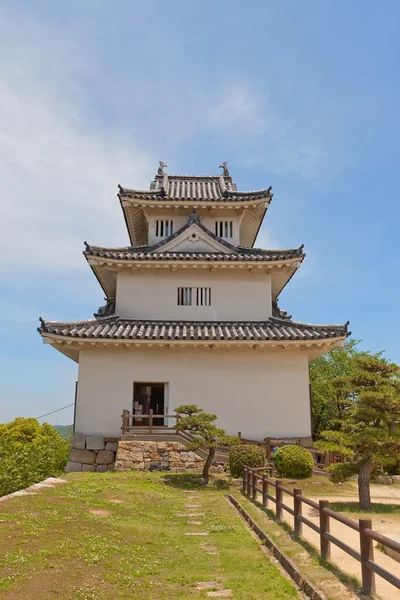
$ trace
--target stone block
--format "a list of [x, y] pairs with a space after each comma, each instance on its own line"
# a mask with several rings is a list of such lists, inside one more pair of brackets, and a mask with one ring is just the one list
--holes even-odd
[[378, 475], [377, 478], [377, 483], [382, 484], [391, 484], [393, 483], [392, 478], [390, 475]]
[[86, 436], [84, 434], [78, 433], [74, 433], [72, 437], [72, 448], [79, 449], [85, 449]]
[[92, 464], [83, 464], [82, 467], [82, 471], [85, 472], [95, 472], [96, 470], [96, 465]]
[[107, 441], [106, 443], [105, 441], [105, 449], [111, 451], [116, 452], [118, 449], [118, 442]]
[[113, 464], [108, 464], [107, 467], [107, 471], [114, 471], [115, 469], [115, 465]]
[[97, 465], [96, 470], [98, 472], [106, 472], [107, 468], [107, 466], [103, 464], [99, 464], [101, 465]]
[[66, 471], [67, 473], [72, 472], [78, 472], [82, 471], [82, 464], [78, 462], [69, 461], [66, 466]]
[[86, 449], [91, 450], [103, 450], [105, 447], [104, 437], [103, 436], [95, 435], [88, 435], [90, 436], [86, 436]]
[[395, 484], [400, 484], [400, 475], [392, 475], [392, 482]]
[[88, 464], [94, 464], [96, 460], [96, 453], [89, 450], [85, 450], [71, 449], [69, 459], [73, 462]]
[[118, 442], [119, 438], [113, 437], [104, 437], [104, 442], [107, 443], [113, 443]]
[[161, 453], [167, 451], [167, 442], [157, 442], [157, 451]]
[[115, 461], [115, 453], [109, 450], [100, 450], [97, 455], [96, 459], [96, 463], [99, 465], [105, 464], [103, 465], [113, 464]]

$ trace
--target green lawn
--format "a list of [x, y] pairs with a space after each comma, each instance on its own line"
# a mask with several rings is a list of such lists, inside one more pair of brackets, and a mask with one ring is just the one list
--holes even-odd
[[[207, 592], [194, 589], [198, 583], [212, 581], [232, 590], [232, 598], [236, 600], [285, 600], [299, 597], [294, 587], [269, 560], [227, 501], [223, 492], [213, 488], [199, 488], [196, 494], [185, 493], [185, 479], [173, 478], [173, 485], [165, 485], [160, 474], [130, 473], [79, 473], [65, 476], [69, 482], [31, 496], [20, 497], [0, 504], [0, 598], [10, 600], [110, 600], [116, 598], [169, 599], [207, 598]], [[190, 511], [202, 514], [190, 520], [201, 521], [201, 525], [189, 524], [186, 515]], [[210, 532], [207, 536], [184, 535], [197, 532]], [[200, 504], [191, 510], [185, 504]]]

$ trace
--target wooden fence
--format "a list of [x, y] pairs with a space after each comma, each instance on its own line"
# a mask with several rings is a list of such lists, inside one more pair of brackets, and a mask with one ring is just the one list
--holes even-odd
[[[369, 595], [375, 591], [375, 574], [379, 575], [398, 589], [400, 589], [400, 578], [378, 565], [374, 560], [374, 552], [373, 541], [400, 553], [400, 544], [389, 538], [374, 531], [371, 519], [361, 519], [357, 522], [346, 517], [334, 511], [329, 508], [329, 501], [323, 500], [316, 502], [303, 496], [300, 488], [289, 489], [283, 486], [281, 480], [272, 480], [267, 474], [261, 474], [262, 471], [269, 471], [271, 467], [251, 468], [245, 467], [243, 473], [243, 492], [254, 500], [257, 500], [257, 493], [261, 494], [263, 508], [268, 508], [271, 501], [275, 506], [276, 521], [280, 521], [284, 510], [293, 516], [293, 527], [296, 536], [302, 536], [303, 523], [320, 535], [320, 554], [323, 559], [329, 560], [331, 556], [331, 547], [332, 543], [361, 563], [362, 585], [362, 592]], [[359, 551], [354, 549], [330, 533], [330, 522], [332, 518], [359, 533]], [[318, 511], [319, 517], [319, 526], [303, 516], [302, 512], [303, 503]], [[283, 494], [293, 497], [293, 508], [283, 503]], [[275, 495], [270, 494], [270, 488], [275, 489]]]
[[[122, 435], [128, 434], [132, 432], [139, 433], [158, 433], [170, 430], [175, 430], [174, 426], [169, 426], [164, 424], [160, 425], [155, 425], [155, 422], [165, 421], [163, 419], [173, 419], [177, 423], [179, 422], [180, 416], [179, 414], [154, 414], [153, 408], [149, 410], [149, 414], [134, 414], [125, 409], [122, 411], [122, 423], [121, 427]], [[139, 424], [135, 423], [139, 420]], [[147, 424], [142, 424], [143, 421]]]

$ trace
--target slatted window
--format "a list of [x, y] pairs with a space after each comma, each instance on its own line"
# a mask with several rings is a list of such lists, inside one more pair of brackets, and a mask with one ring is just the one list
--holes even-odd
[[179, 287], [178, 290], [178, 296], [177, 301], [178, 305], [183, 306], [190, 306], [194, 305], [199, 306], [211, 306], [211, 288], [205, 287], [194, 288], [188, 287]]
[[233, 221], [223, 221], [217, 220], [215, 223], [215, 234], [219, 237], [224, 239], [228, 239], [233, 237]]
[[173, 234], [173, 220], [156, 220], [155, 229], [155, 233], [156, 237], [167, 237]]

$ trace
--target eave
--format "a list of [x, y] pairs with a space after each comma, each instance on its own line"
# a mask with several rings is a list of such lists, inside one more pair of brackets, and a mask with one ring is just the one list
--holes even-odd
[[118, 194], [129, 236], [132, 245], [146, 244], [148, 240], [148, 225], [144, 210], [149, 209], [157, 209], [161, 208], [174, 210], [205, 209], [209, 211], [218, 210], [240, 210], [243, 214], [240, 229], [241, 244], [251, 247], [254, 243], [273, 195], [273, 194], [256, 199], [205, 200], [191, 199], [185, 200], [157, 199], [152, 196], [148, 199], [138, 198], [132, 198]]
[[272, 293], [272, 299], [275, 300], [300, 266], [304, 257], [279, 261], [250, 261], [236, 262], [227, 260], [223, 262], [219, 261], [197, 261], [173, 260], [123, 261], [115, 259], [104, 259], [85, 255], [86, 259], [105, 293], [108, 298], [116, 297], [117, 272], [129, 269], [134, 272], [141, 270], [168, 270], [172, 271], [197, 269], [197, 270], [220, 271], [232, 270], [244, 272], [257, 273], [264, 272], [271, 273]]
[[120, 347], [125, 349], [146, 347], [170, 349], [177, 348], [208, 348], [212, 350], [235, 348], [246, 348], [253, 351], [264, 350], [280, 350], [284, 351], [299, 350], [307, 353], [310, 361], [336, 347], [343, 347], [346, 336], [341, 336], [324, 340], [281, 340], [256, 342], [252, 340], [170, 340], [136, 340], [104, 339], [100, 340], [95, 338], [77, 339], [72, 338], [67, 339], [63, 336], [42, 333], [43, 342], [50, 345], [74, 361], [79, 363], [79, 352], [84, 349], [107, 349]]

